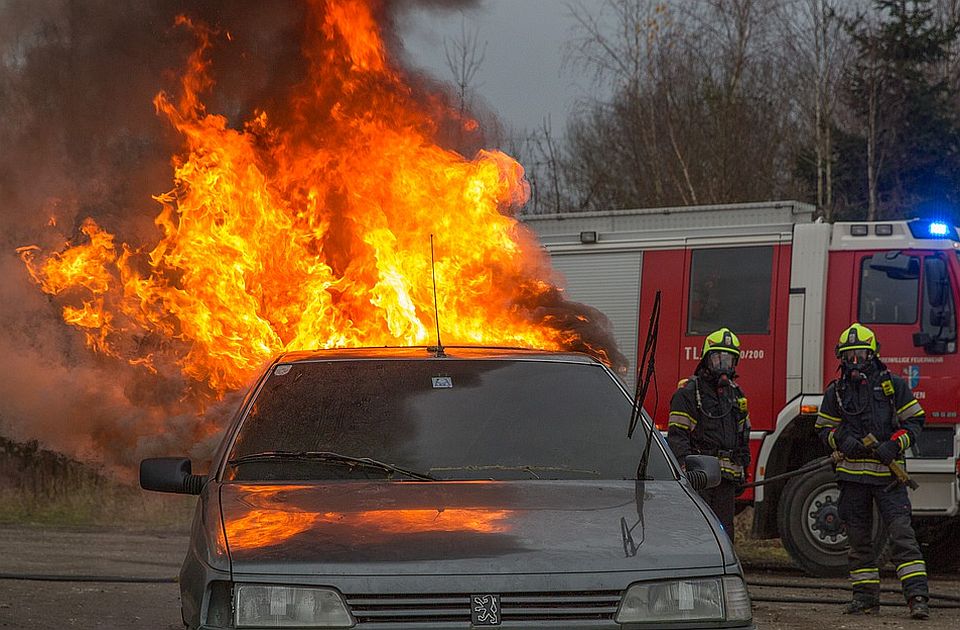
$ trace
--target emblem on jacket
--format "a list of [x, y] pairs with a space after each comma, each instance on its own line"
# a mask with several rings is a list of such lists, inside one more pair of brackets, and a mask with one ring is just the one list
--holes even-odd
[[881, 387], [884, 394], [889, 397], [893, 396], [895, 394], [895, 390], [891, 379], [888, 378], [881, 382]]
[[486, 625], [491, 626], [500, 625], [501, 621], [500, 595], [487, 594], [486, 595], [473, 595], [471, 599], [471, 616], [472, 624], [482, 626]]

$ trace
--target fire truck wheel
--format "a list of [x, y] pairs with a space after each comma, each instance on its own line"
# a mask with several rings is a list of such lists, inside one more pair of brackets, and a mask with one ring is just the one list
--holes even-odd
[[847, 541], [837, 508], [839, 492], [833, 471], [825, 470], [791, 479], [786, 485], [781, 495], [778, 510], [778, 528], [783, 546], [798, 565], [810, 574], [823, 577], [841, 576], [847, 574]]
[[[778, 526], [782, 544], [797, 564], [809, 574], [821, 577], [847, 576], [847, 560], [848, 541], [838, 510], [839, 491], [833, 470], [822, 470], [811, 474], [793, 478], [786, 485], [780, 499], [778, 509]], [[887, 554], [886, 534], [876, 511], [874, 517], [874, 535], [877, 542], [878, 558], [883, 559]]]

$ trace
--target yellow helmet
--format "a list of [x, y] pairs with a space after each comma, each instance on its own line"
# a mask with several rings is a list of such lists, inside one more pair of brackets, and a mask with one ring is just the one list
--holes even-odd
[[727, 328], [723, 327], [708, 335], [705, 339], [703, 347], [702, 356], [706, 356], [709, 351], [725, 351], [731, 353], [740, 358], [740, 343], [738, 337], [731, 331]]
[[840, 358], [842, 352], [849, 350], [864, 349], [872, 351], [874, 354], [878, 353], [879, 347], [874, 332], [859, 323], [854, 323], [841, 334], [835, 350], [837, 358]]

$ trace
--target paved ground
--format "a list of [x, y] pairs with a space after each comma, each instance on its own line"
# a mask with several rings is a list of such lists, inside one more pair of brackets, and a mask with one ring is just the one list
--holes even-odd
[[[0, 628], [20, 628], [33, 630], [75, 628], [110, 628], [165, 630], [181, 628], [177, 584], [127, 584], [0, 580]], [[186, 546], [186, 535], [149, 532], [56, 530], [0, 526], [0, 574], [38, 574], [161, 577], [175, 577]], [[879, 617], [852, 619], [840, 616], [837, 604], [796, 604], [755, 602], [754, 615], [758, 628], [777, 629], [842, 628], [854, 630], [879, 628], [888, 629], [923, 627], [932, 630], [955, 630], [960, 627], [960, 609], [935, 611], [930, 623], [922, 624], [907, 619], [903, 606], [884, 607]], [[804, 585], [828, 584], [840, 587], [844, 581], [815, 580], [801, 577], [797, 573], [748, 571], [748, 580], [752, 582], [788, 582], [789, 586], [752, 586], [750, 590], [755, 599], [771, 597], [819, 597], [844, 600], [848, 594], [840, 590], [816, 591], [799, 588]], [[931, 591], [960, 597], [960, 578], [953, 576], [933, 580]], [[898, 595], [888, 595], [892, 602], [900, 602]], [[893, 587], [895, 577], [884, 581]]]

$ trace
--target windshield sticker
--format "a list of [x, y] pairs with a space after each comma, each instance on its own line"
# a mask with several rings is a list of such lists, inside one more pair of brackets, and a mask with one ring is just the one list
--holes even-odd
[[281, 365], [277, 366], [274, 372], [274, 375], [279, 376], [283, 376], [290, 372], [292, 366], [287, 364], [288, 365]]
[[446, 376], [439, 376], [435, 377], [432, 377], [432, 382], [433, 388], [437, 389], [446, 388], [452, 388], [453, 386], [452, 377]]

